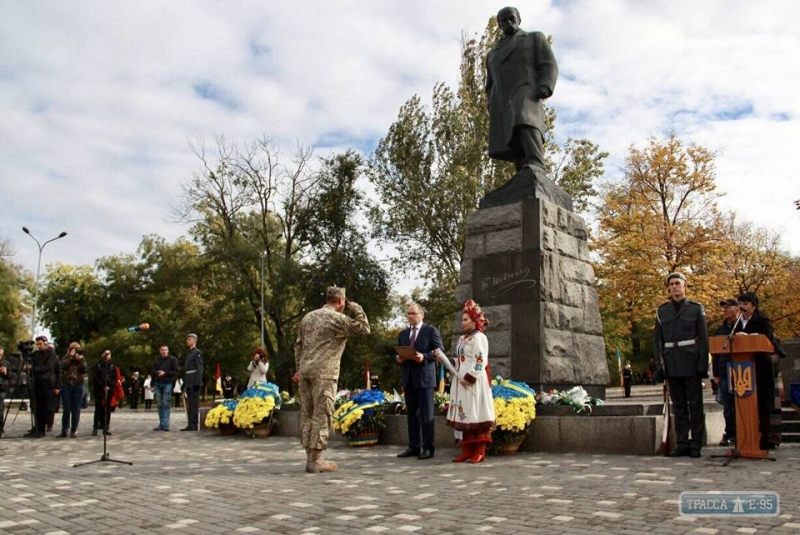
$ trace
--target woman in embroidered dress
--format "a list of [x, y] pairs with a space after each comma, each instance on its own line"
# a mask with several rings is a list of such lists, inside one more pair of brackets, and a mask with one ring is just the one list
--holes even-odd
[[473, 300], [468, 300], [463, 307], [462, 326], [465, 334], [459, 339], [455, 353], [457, 377], [453, 378], [450, 390], [451, 400], [447, 415], [447, 423], [455, 429], [456, 438], [461, 440], [462, 451], [452, 462], [463, 462], [480, 463], [485, 459], [486, 445], [492, 442], [491, 432], [495, 424], [494, 406], [488, 372], [488, 340], [483, 332], [488, 323], [480, 307]]

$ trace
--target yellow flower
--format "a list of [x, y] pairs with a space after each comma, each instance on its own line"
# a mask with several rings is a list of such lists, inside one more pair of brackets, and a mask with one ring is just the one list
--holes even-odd
[[496, 425], [498, 429], [509, 431], [524, 431], [525, 429], [535, 417], [535, 399], [531, 397], [517, 398], [513, 398], [508, 401], [498, 397], [494, 399]]
[[274, 399], [270, 396], [263, 398], [246, 398], [239, 401], [233, 414], [233, 423], [238, 427], [244, 429], [250, 429], [264, 420], [269, 417], [275, 406]]
[[208, 412], [205, 421], [206, 427], [215, 428], [219, 427], [219, 424], [229, 424], [232, 416], [233, 416], [233, 412], [229, 410], [222, 403]]

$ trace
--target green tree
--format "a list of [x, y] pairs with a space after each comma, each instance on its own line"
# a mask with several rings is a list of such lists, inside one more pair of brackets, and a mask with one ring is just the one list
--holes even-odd
[[29, 334], [26, 330], [25, 323], [26, 307], [23, 301], [25, 295], [24, 288], [32, 282], [30, 275], [25, 272], [22, 267], [12, 263], [13, 251], [7, 240], [0, 240], [0, 345], [6, 348], [7, 355], [11, 353], [17, 342], [23, 339], [28, 339]]
[[[346, 285], [350, 298], [363, 304], [371, 320], [379, 319], [388, 309], [389, 277], [368, 251], [365, 230], [357, 221], [364, 200], [355, 184], [362, 170], [361, 158], [351, 151], [322, 160], [319, 171], [312, 170], [311, 150], [301, 146], [296, 150], [291, 164], [285, 166], [269, 139], [262, 138], [251, 144], [236, 147], [219, 137], [214, 157], [208, 156], [204, 148], [196, 150], [203, 167], [185, 186], [186, 197], [181, 217], [192, 223], [191, 233], [202, 249], [204, 260], [222, 269], [215, 279], [217, 284], [229, 284], [237, 302], [251, 314], [250, 326], [255, 334], [263, 323], [266, 335], [265, 345], [277, 377], [283, 384], [287, 384], [294, 364], [293, 349], [297, 324], [306, 312], [321, 305], [325, 287], [334, 284]], [[265, 306], [261, 311], [260, 266], [264, 262]]]
[[42, 286], [39, 298], [40, 315], [42, 323], [46, 325], [52, 334], [53, 342], [60, 346], [66, 347], [72, 341], [86, 342], [102, 333], [109, 323], [112, 310], [107, 305], [107, 295], [106, 288], [96, 272], [91, 266], [58, 265], [48, 266], [46, 281]]

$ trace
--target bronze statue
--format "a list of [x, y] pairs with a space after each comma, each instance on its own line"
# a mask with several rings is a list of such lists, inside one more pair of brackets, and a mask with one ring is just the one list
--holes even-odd
[[518, 28], [521, 20], [518, 10], [512, 7], [507, 7], [500, 10], [497, 15], [498, 24], [504, 35], [487, 55], [487, 79], [486, 88], [489, 113], [489, 157], [496, 159], [514, 162], [517, 172], [527, 166], [544, 170], [543, 134], [545, 127], [544, 107], [542, 101], [553, 94], [558, 74], [558, 69], [554, 55], [545, 35], [540, 32], [527, 32]]

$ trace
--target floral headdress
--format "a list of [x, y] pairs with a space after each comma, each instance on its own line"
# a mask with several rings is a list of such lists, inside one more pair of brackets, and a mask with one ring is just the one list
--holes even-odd
[[485, 318], [483, 311], [477, 303], [470, 299], [464, 303], [463, 312], [467, 314], [474, 323], [476, 327], [479, 331], [484, 332], [485, 327], [489, 324], [489, 320]]

